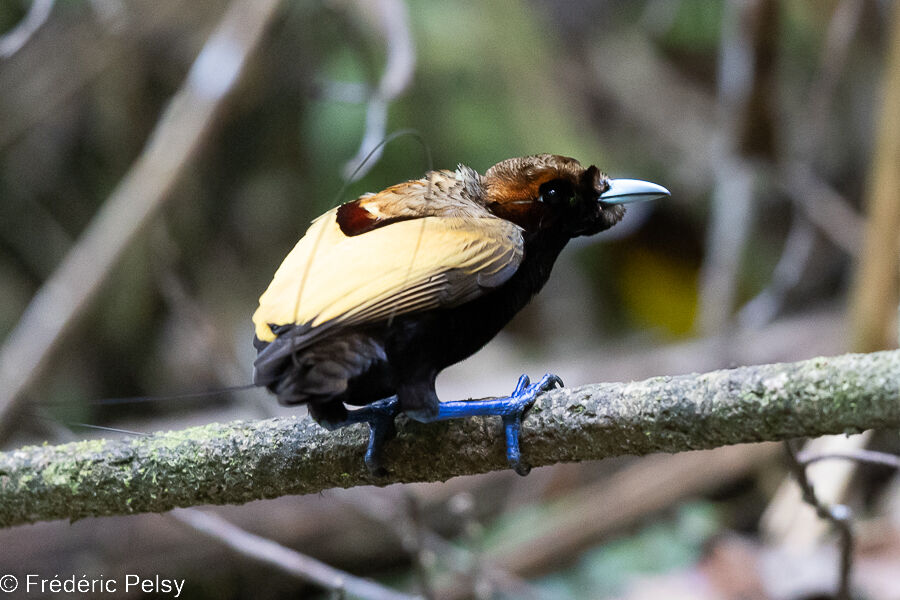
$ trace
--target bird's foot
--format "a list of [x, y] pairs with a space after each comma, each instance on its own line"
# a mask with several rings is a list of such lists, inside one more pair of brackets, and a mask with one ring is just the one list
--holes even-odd
[[532, 467], [522, 461], [519, 445], [519, 434], [524, 413], [533, 405], [538, 395], [558, 387], [564, 387], [561, 378], [554, 374], [546, 374], [541, 380], [531, 385], [528, 376], [523, 374], [519, 379], [515, 389], [508, 399], [508, 411], [501, 414], [505, 432], [508, 464], [518, 474], [525, 477], [530, 471]]
[[527, 475], [531, 467], [522, 461], [519, 444], [519, 434], [524, 413], [532, 406], [538, 395], [563, 384], [559, 376], [547, 374], [533, 385], [525, 374], [520, 377], [515, 389], [509, 397], [484, 400], [457, 401], [440, 403], [437, 415], [427, 420], [440, 420], [463, 417], [496, 415], [501, 417], [505, 431], [507, 460], [511, 468], [521, 475]]
[[400, 411], [400, 406], [397, 397], [393, 396], [373, 403], [356, 410], [349, 411], [347, 419], [339, 424], [338, 427], [364, 422], [369, 425], [369, 439], [364, 458], [365, 463], [370, 473], [376, 477], [383, 477], [388, 474], [381, 461], [381, 451], [385, 441], [394, 437], [396, 433], [394, 420]]

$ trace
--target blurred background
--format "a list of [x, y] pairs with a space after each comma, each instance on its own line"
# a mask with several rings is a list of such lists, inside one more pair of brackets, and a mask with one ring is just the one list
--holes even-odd
[[[672, 200], [632, 207], [621, 225], [595, 238], [574, 241], [560, 259], [545, 290], [481, 353], [441, 375], [438, 390], [444, 400], [508, 393], [521, 373], [556, 372], [571, 386], [895, 347], [900, 241], [900, 6], [878, 0], [405, 1], [0, 0], [0, 335], [2, 447], [127, 434], [77, 426], [81, 423], [146, 433], [210, 422], [294, 414], [260, 391], [109, 405], [99, 399], [178, 394], [249, 383], [253, 355], [250, 315], [278, 264], [317, 214], [356, 195], [462, 163], [482, 171], [504, 158], [546, 152], [573, 156], [616, 177], [643, 178], [669, 187]], [[433, 598], [824, 598], [833, 593], [838, 573], [835, 540], [788, 484], [778, 444], [538, 468], [524, 479], [508, 471], [432, 484], [351, 489], [210, 509], [235, 524], [341, 569]], [[210, 541], [170, 514], [34, 524], [0, 531], [0, 572], [99, 576], [138, 572], [186, 579], [186, 598], [329, 597], [317, 588]], [[850, 504], [857, 514], [854, 584], [861, 598], [900, 598], [900, 483], [891, 469], [823, 463], [810, 470], [825, 500]], [[821, 441], [898, 451], [896, 432]], [[348, 176], [386, 135], [405, 128], [418, 132], [391, 140], [348, 184]], [[61, 286], [79, 301], [59, 303]]]

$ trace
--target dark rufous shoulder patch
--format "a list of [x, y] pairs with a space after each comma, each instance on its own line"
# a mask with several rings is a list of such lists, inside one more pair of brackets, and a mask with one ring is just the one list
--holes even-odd
[[378, 219], [371, 213], [360, 206], [359, 199], [342, 205], [338, 208], [336, 220], [342, 232], [348, 236], [354, 236], [369, 231], [375, 227]]
[[371, 213], [360, 205], [360, 199], [343, 204], [337, 210], [336, 220], [342, 232], [349, 237], [359, 235], [390, 224], [401, 221], [410, 220], [416, 218], [412, 216], [403, 216], [380, 219]]

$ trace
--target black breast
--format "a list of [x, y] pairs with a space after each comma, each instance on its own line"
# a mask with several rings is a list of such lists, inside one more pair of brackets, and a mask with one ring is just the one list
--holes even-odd
[[472, 301], [458, 306], [400, 318], [388, 328], [385, 347], [391, 367], [400, 382], [433, 377], [444, 368], [468, 358], [491, 340], [531, 299], [544, 285], [549, 277], [553, 264], [569, 238], [552, 232], [543, 232], [527, 240], [522, 264], [513, 276], [500, 287]]

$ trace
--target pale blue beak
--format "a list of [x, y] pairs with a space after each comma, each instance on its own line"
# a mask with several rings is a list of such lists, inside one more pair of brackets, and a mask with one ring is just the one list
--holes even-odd
[[665, 187], [652, 183], [640, 180], [630, 179], [612, 179], [608, 181], [609, 185], [609, 189], [598, 197], [600, 201], [607, 204], [623, 204], [655, 200], [670, 197], [670, 193]]

